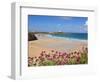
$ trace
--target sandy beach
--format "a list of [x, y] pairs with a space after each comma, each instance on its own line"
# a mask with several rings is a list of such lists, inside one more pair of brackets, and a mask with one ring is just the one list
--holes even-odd
[[39, 56], [42, 51], [51, 52], [49, 51], [54, 50], [64, 52], [68, 52], [69, 53], [73, 51], [78, 51], [82, 49], [82, 47], [87, 47], [87, 42], [85, 41], [86, 42], [77, 40], [74, 41], [69, 39], [70, 40], [65, 39], [67, 40], [55, 38], [51, 38], [44, 34], [36, 34], [36, 37], [39, 39], [34, 41], [29, 41], [29, 57], [32, 57]]

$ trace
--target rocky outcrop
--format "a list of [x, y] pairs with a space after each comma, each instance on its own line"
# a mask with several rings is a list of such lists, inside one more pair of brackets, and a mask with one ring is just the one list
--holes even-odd
[[28, 41], [37, 40], [38, 40], [36, 36], [34, 36], [36, 35], [32, 33], [28, 33]]

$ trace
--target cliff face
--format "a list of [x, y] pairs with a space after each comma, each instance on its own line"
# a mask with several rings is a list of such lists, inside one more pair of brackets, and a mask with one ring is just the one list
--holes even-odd
[[28, 41], [37, 40], [38, 40], [36, 36], [34, 36], [36, 35], [32, 33], [28, 33]]

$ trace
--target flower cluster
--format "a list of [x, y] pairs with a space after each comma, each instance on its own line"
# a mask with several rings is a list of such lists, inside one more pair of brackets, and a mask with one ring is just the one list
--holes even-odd
[[42, 51], [39, 56], [40, 57], [28, 57], [28, 66], [44, 66], [59, 65], [64, 65], [79, 64], [87, 64], [88, 62], [88, 55], [87, 57], [88, 49], [84, 47], [83, 47], [81, 51], [74, 51], [70, 53], [65, 52], [61, 52], [53, 50], [51, 50], [51, 51], [47, 53], [46, 51]]

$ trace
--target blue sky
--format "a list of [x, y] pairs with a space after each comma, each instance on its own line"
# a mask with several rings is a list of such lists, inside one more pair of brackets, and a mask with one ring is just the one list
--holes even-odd
[[75, 17], [61, 16], [49, 16], [35, 15], [29, 15], [28, 18], [28, 25], [29, 31], [33, 32], [37, 31], [35, 32], [56, 32], [60, 31], [64, 32], [79, 33], [87, 33], [87, 26], [88, 18], [86, 17]]

